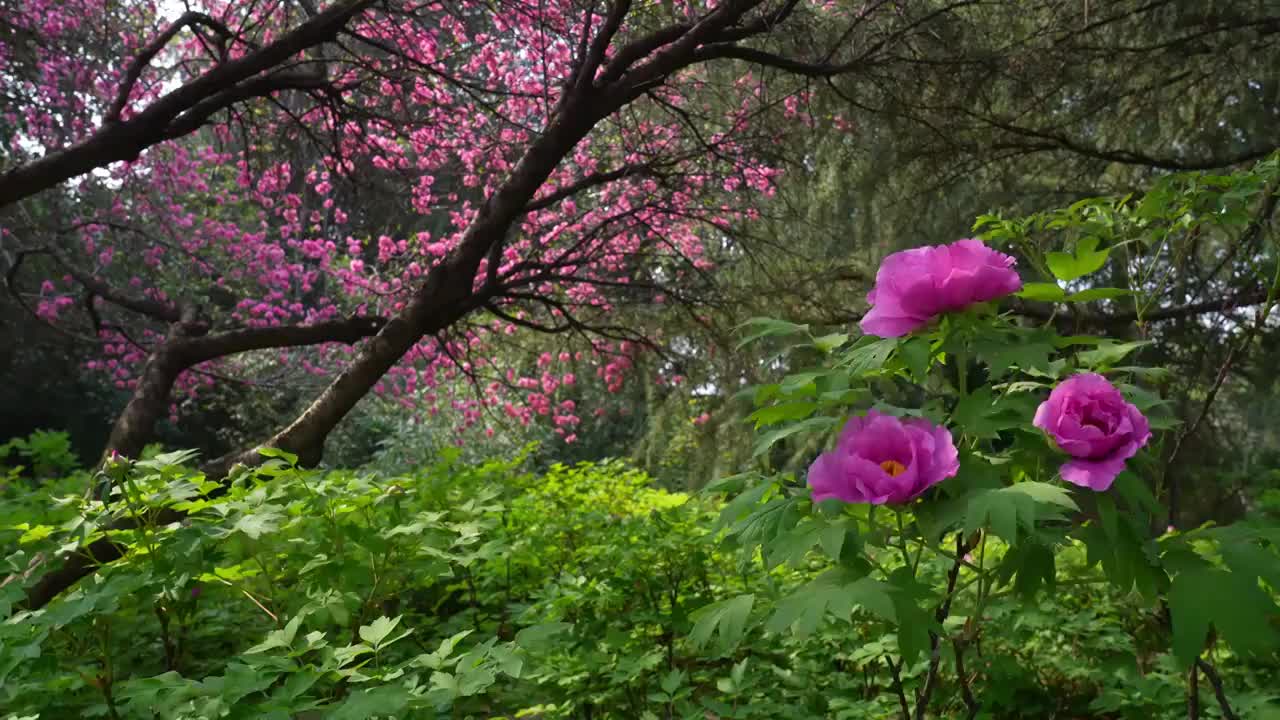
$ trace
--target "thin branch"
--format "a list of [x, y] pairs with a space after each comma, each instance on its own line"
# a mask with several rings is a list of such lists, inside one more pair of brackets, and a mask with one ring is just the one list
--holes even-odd
[[183, 136], [199, 128], [210, 116], [239, 102], [253, 98], [264, 97], [283, 90], [315, 90], [329, 88], [329, 80], [321, 74], [299, 72], [279, 72], [256, 77], [216, 93], [197, 103], [177, 117], [165, 129], [166, 135], [174, 138]]
[[786, 71], [793, 74], [814, 78], [829, 78], [861, 69], [863, 65], [861, 59], [839, 64], [823, 63], [810, 63], [761, 50], [729, 44], [718, 44], [701, 47], [695, 52], [694, 57], [697, 62], [704, 62], [716, 59], [738, 59], [753, 63]]
[[589, 188], [609, 183], [625, 177], [644, 174], [652, 169], [651, 163], [625, 165], [612, 171], [592, 173], [571, 184], [558, 189], [532, 201], [525, 206], [525, 213], [532, 212], [550, 207], [569, 197]]
[[104, 300], [120, 307], [163, 322], [170, 323], [181, 321], [181, 308], [176, 304], [130, 295], [114, 287], [103, 278], [83, 270], [75, 266], [57, 251], [49, 249], [48, 254], [52, 257], [66, 270], [69, 275], [88, 290]]
[[1197, 664], [1192, 666], [1188, 674], [1188, 693], [1187, 698], [1188, 720], [1200, 720], [1199, 695], [1199, 666]]
[[1225, 720], [1239, 720], [1239, 716], [1234, 712], [1225, 693], [1222, 681], [1215, 668], [1203, 658], [1197, 658], [1196, 665], [1204, 675], [1211, 685]]
[[962, 698], [967, 710], [966, 720], [974, 720], [982, 708], [973, 695], [970, 684], [970, 679], [964, 665], [964, 655], [967, 649], [967, 644], [959, 639], [952, 643], [955, 654], [957, 678], [960, 685]]
[[[1227, 297], [1182, 305], [1160, 308], [1142, 313], [1141, 320], [1146, 323], [1180, 319], [1256, 305], [1267, 300], [1267, 290], [1259, 288]], [[1068, 323], [1091, 327], [1112, 327], [1137, 321], [1139, 317], [1136, 310], [1127, 310], [1104, 314], [1087, 312], [1055, 313], [1051, 307], [1023, 302], [1016, 305], [1015, 310], [1018, 315], [1039, 320], [1048, 320], [1055, 317]]]
[[231, 37], [231, 32], [226, 26], [205, 13], [188, 10], [173, 22], [151, 42], [142, 48], [130, 63], [112, 104], [104, 117], [104, 123], [115, 123], [120, 121], [121, 115], [135, 86], [143, 71], [160, 51], [184, 28], [203, 25], [211, 29], [225, 40]]
[[[937, 679], [941, 658], [940, 645], [941, 637], [938, 632], [930, 630], [930, 658], [925, 683], [916, 697], [915, 720], [924, 720]], [[959, 572], [964, 563], [964, 557], [968, 550], [963, 533], [956, 533], [955, 561], [947, 576], [946, 594], [935, 613], [935, 621], [941, 625], [948, 616], [954, 595]]]
[[386, 323], [386, 318], [375, 316], [352, 316], [347, 318], [306, 325], [288, 325], [237, 329], [188, 340], [183, 343], [182, 357], [190, 366], [220, 357], [262, 349], [307, 346], [332, 342], [351, 344], [376, 334]]
[[1195, 421], [1179, 434], [1164, 466], [1165, 481], [1169, 491], [1169, 508], [1168, 525], [1176, 525], [1178, 506], [1178, 484], [1168, 476], [1168, 470], [1172, 467], [1187, 438], [1194, 434], [1202, 424], [1227, 377], [1237, 354], [1246, 348], [1265, 324], [1275, 303], [1277, 291], [1280, 291], [1280, 274], [1276, 279], [1264, 300], [1265, 304], [1259, 309], [1253, 322], [1240, 340], [1229, 349], [1214, 381], [1207, 394]]
[[885, 655], [884, 659], [889, 668], [892, 680], [892, 686], [899, 702], [902, 720], [910, 720], [910, 712], [899, 669], [889, 657]]

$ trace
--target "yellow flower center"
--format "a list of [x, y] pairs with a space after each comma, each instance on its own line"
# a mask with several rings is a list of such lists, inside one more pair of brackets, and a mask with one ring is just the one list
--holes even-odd
[[891, 477], [895, 477], [905, 472], [906, 470], [906, 466], [893, 460], [886, 460], [880, 464], [880, 467], [886, 471]]

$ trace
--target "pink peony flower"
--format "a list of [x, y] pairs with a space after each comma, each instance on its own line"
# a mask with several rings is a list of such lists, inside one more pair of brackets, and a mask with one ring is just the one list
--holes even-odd
[[904, 503], [917, 497], [930, 487], [957, 473], [959, 468], [958, 454], [949, 431], [922, 418], [902, 419], [870, 410], [865, 417], [852, 417], [842, 432], [834, 449], [821, 455], [809, 469], [808, 478], [814, 502], [834, 498], [850, 503]]
[[1047, 433], [1059, 447], [1074, 458], [1061, 466], [1060, 473], [1064, 480], [1097, 491], [1106, 491], [1125, 466], [1125, 462], [1150, 440], [1151, 434], [1148, 420], [1135, 406], [1127, 402], [1119, 391], [1103, 376], [1092, 373], [1082, 373], [1071, 377], [1054, 388], [1046, 401], [1038, 407], [1033, 424]]
[[964, 239], [947, 245], [917, 248], [890, 254], [882, 263], [877, 273], [875, 285], [866, 298], [872, 307], [859, 324], [864, 333], [886, 338], [903, 336], [925, 325], [936, 316], [1007, 295], [1019, 290], [1023, 286], [1014, 266], [1015, 258], [989, 248], [977, 239]]

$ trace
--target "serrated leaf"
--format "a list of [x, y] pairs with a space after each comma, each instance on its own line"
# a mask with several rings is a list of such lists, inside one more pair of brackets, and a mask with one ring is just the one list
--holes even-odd
[[1000, 378], [1015, 368], [1025, 371], [1044, 371], [1050, 367], [1049, 357], [1055, 352], [1057, 335], [1048, 329], [1038, 328], [1034, 329], [1022, 329], [981, 336], [972, 343], [972, 349], [987, 365], [992, 378]]
[[1078, 510], [1078, 506], [1062, 488], [1045, 483], [1035, 482], [1022, 482], [1011, 486], [990, 490], [979, 491], [969, 496], [965, 517], [966, 532], [970, 533], [984, 526], [989, 526], [993, 532], [1011, 544], [1016, 543], [1019, 525], [1033, 531], [1042, 514], [1038, 509], [1038, 505], [1046, 505], [1067, 510]]
[[1226, 572], [1218, 569], [1200, 569], [1178, 573], [1169, 592], [1169, 605], [1173, 626], [1175, 656], [1183, 667], [1189, 667], [1202, 650], [1210, 625], [1216, 628], [1233, 650], [1242, 655], [1265, 655], [1273, 652], [1280, 643], [1276, 629], [1271, 624], [1271, 617], [1279, 611], [1271, 598], [1261, 590], [1253, 573]]
[[966, 434], [980, 438], [992, 438], [1004, 430], [1027, 425], [1034, 413], [1037, 402], [1035, 397], [1022, 394], [1006, 394], [996, 398], [990, 386], [982, 386], [960, 400], [953, 411], [951, 420], [953, 424]]
[[1280, 556], [1248, 540], [1225, 542], [1220, 545], [1220, 551], [1224, 560], [1232, 572], [1243, 577], [1254, 577], [1264, 580], [1274, 590], [1280, 593]]
[[868, 373], [881, 369], [898, 345], [898, 340], [893, 338], [877, 339], [871, 342], [865, 336], [859, 343], [843, 355], [839, 362], [839, 366], [847, 369], [851, 377], [860, 377]]
[[1078, 512], [1080, 509], [1067, 490], [1060, 486], [1042, 482], [1028, 481], [1015, 484], [1004, 489], [1000, 492], [1020, 494], [1031, 498], [1037, 502], [1054, 505]]
[[672, 669], [664, 676], [660, 682], [660, 688], [670, 696], [674, 694], [683, 682], [685, 676], [684, 672], [678, 669]]
[[779, 633], [790, 628], [798, 638], [807, 636], [816, 630], [829, 614], [847, 622], [855, 607], [861, 607], [884, 620], [894, 622], [897, 616], [889, 585], [871, 578], [855, 575], [844, 569], [833, 569], [803, 586], [796, 592], [778, 603], [765, 628], [768, 632]]
[[271, 631], [263, 642], [246, 650], [244, 654], [258, 654], [275, 648], [290, 648], [302, 620], [302, 616], [295, 616], [281, 629]]

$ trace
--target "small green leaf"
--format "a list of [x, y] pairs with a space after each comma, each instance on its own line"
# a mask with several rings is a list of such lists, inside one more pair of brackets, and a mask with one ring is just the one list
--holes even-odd
[[1082, 352], [1078, 354], [1081, 363], [1087, 367], [1108, 367], [1123, 359], [1136, 350], [1150, 344], [1150, 341], [1134, 341], [1123, 343], [1108, 343], [1100, 344], [1096, 349]]
[[904, 364], [915, 380], [923, 382], [927, 376], [930, 365], [931, 355], [931, 343], [927, 338], [919, 337], [913, 337], [899, 344], [899, 353]]
[[808, 417], [814, 413], [818, 406], [815, 402], [806, 400], [784, 402], [758, 409], [750, 415], [748, 419], [754, 421], [756, 429], [789, 421], [800, 420]]
[[300, 615], [294, 617], [286, 624], [285, 628], [271, 631], [263, 642], [246, 650], [244, 654], [256, 654], [277, 648], [287, 648], [291, 647], [302, 619]]
[[808, 325], [800, 325], [782, 320], [762, 317], [756, 317], [748, 320], [739, 326], [740, 331], [744, 329], [750, 334], [739, 342], [736, 347], [739, 349], [755, 341], [766, 337], [785, 336], [808, 332]]
[[660, 688], [670, 696], [674, 694], [681, 685], [684, 679], [684, 672], [678, 669], [671, 669], [663, 678], [660, 682]]
[[819, 337], [814, 340], [814, 346], [823, 353], [829, 353], [846, 343], [850, 336], [846, 333], [833, 333]]
[[850, 350], [846, 352], [840, 360], [839, 365], [846, 369], [852, 377], [860, 377], [868, 373], [881, 369], [898, 345], [897, 338], [873, 339], [868, 336], [863, 338]]
[[325, 716], [329, 720], [366, 720], [372, 717], [401, 717], [411, 698], [408, 688], [401, 684], [388, 684], [377, 688], [361, 689], [350, 694], [344, 701]]
[[[18, 541], [20, 545], [36, 542], [50, 536], [53, 532], [55, 527], [47, 525], [37, 525], [28, 529], [20, 536]], [[23, 529], [14, 527], [14, 529]], [[23, 523], [24, 527], [27, 524]]]
[[773, 430], [760, 436], [755, 445], [752, 456], [757, 457], [764, 454], [777, 442], [797, 433], [804, 432], [820, 432], [828, 430], [837, 424], [837, 419], [829, 416], [810, 417], [800, 422]]
[[573, 626], [566, 622], [547, 622], [523, 628], [516, 634], [515, 641], [519, 646], [528, 649], [543, 649], [549, 646], [551, 638], [568, 631]]
[[1052, 302], [1063, 301], [1066, 297], [1066, 293], [1060, 286], [1055, 283], [1032, 282], [1024, 284], [1023, 289], [1017, 293], [1015, 296], [1030, 300]]
[[275, 447], [260, 447], [257, 452], [264, 457], [271, 458], [280, 459], [290, 466], [296, 466], [298, 461], [298, 456], [294, 454]]
[[1046, 260], [1050, 270], [1057, 279], [1063, 281], [1070, 281], [1089, 274], [1101, 268], [1105, 263], [1109, 254], [1109, 249], [1095, 250], [1099, 239], [1091, 237], [1078, 241], [1075, 255], [1059, 252], [1047, 253]]
[[692, 643], [697, 647], [703, 647], [708, 643], [713, 633], [717, 633], [719, 638], [718, 646], [721, 652], [728, 652], [737, 646], [745, 636], [746, 624], [755, 600], [754, 594], [744, 594], [730, 599], [714, 603], [698, 610], [691, 617], [695, 623], [689, 637]]
[[1085, 302], [1110, 299], [1135, 294], [1131, 290], [1116, 288], [1091, 288], [1070, 295], [1066, 297], [1066, 301], [1071, 302]]
[[388, 644], [405, 636], [407, 632], [389, 641], [385, 640], [399, 623], [401, 617], [391, 618], [383, 616], [378, 618], [368, 625], [361, 626], [358, 631], [360, 638], [371, 645], [376, 649], [383, 645], [384, 641]]
[[259, 508], [256, 512], [243, 515], [235, 524], [232, 529], [243, 533], [254, 540], [279, 528], [283, 517], [279, 511], [272, 507]]

